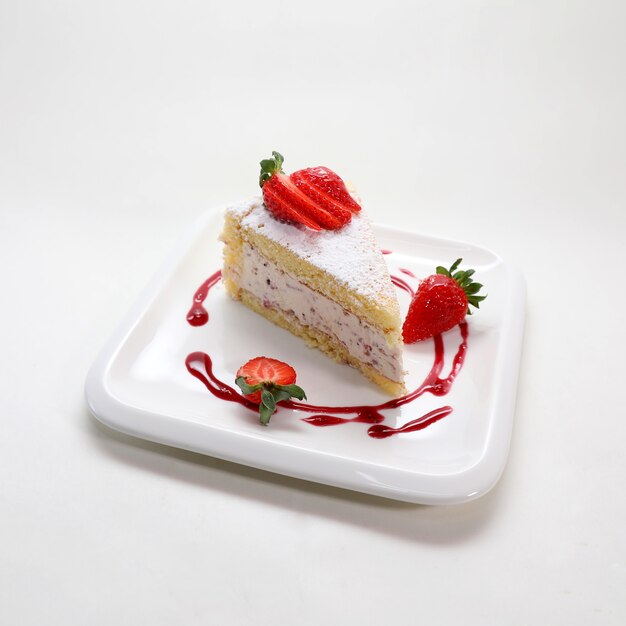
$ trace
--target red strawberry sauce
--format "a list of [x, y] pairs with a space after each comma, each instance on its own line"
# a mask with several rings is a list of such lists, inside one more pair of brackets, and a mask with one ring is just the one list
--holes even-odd
[[203, 304], [210, 290], [221, 278], [221, 271], [218, 271], [213, 274], [199, 287], [194, 296], [192, 305], [187, 314], [186, 318], [189, 324], [193, 326], [201, 326], [207, 323], [209, 319], [208, 313]]
[[[434, 410], [397, 428], [393, 428], [382, 424], [385, 418], [381, 411], [396, 409], [415, 400], [426, 393], [438, 396], [446, 395], [451, 388], [456, 377], [462, 368], [467, 351], [468, 326], [464, 320], [459, 326], [461, 337], [461, 342], [454, 357], [450, 371], [446, 377], [441, 377], [444, 361], [444, 344], [440, 334], [433, 338], [435, 351], [433, 364], [430, 371], [422, 383], [413, 391], [401, 397], [376, 405], [332, 406], [315, 405], [294, 401], [286, 401], [279, 404], [284, 407], [315, 414], [301, 419], [314, 426], [328, 426], [356, 422], [372, 424], [367, 433], [374, 438], [385, 438], [395, 434], [420, 430], [447, 416], [454, 410], [450, 406], [444, 406]], [[237, 390], [217, 378], [213, 372], [211, 359], [208, 354], [201, 352], [193, 352], [187, 356], [185, 363], [189, 372], [203, 383], [210, 393], [223, 400], [237, 403], [257, 413], [259, 407], [248, 400]], [[200, 326], [208, 322], [208, 314], [203, 304], [211, 288], [217, 284], [221, 278], [221, 272], [217, 271], [203, 283], [195, 294], [192, 307], [187, 316], [187, 321], [193, 326]], [[413, 289], [402, 279], [392, 276], [392, 280], [395, 285], [413, 295]], [[339, 417], [344, 415], [352, 417]]]
[[408, 293], [412, 298], [414, 294], [414, 291], [410, 285], [403, 279], [399, 277], [395, 276], [391, 276], [392, 283], [396, 286], [402, 289]]

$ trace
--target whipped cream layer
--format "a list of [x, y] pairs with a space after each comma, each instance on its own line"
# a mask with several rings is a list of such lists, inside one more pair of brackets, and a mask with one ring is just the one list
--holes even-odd
[[283, 246], [298, 257], [311, 262], [330, 275], [347, 288], [366, 298], [384, 303], [384, 306], [398, 310], [396, 295], [390, 279], [387, 266], [374, 236], [370, 219], [362, 212], [352, 216], [351, 221], [339, 230], [325, 230], [317, 231], [275, 219], [266, 209], [261, 198], [254, 198], [230, 210], [242, 215], [241, 224], [243, 229], [249, 229]]
[[314, 328], [339, 341], [352, 356], [367, 364], [387, 378], [399, 382], [403, 381], [402, 354], [400, 346], [389, 346], [383, 332], [365, 322], [355, 315], [347, 311], [337, 303], [305, 285], [287, 273], [281, 270], [271, 261], [259, 253], [256, 249], [245, 243], [243, 250], [243, 265], [239, 281], [240, 287], [248, 291], [260, 300], [266, 308], [280, 309], [283, 313], [295, 316], [301, 324]]

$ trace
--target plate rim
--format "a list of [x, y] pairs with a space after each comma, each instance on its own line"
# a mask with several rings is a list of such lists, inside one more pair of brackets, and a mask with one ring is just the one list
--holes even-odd
[[[376, 466], [376, 478], [371, 476], [372, 465], [362, 460], [345, 460], [335, 454], [303, 449], [280, 442], [263, 440], [264, 449], [269, 451], [262, 461], [249, 458], [245, 454], [255, 437], [247, 437], [243, 447], [241, 434], [207, 424], [201, 425], [128, 405], [115, 395], [106, 385], [108, 371], [130, 334], [146, 313], [187, 252], [209, 223], [233, 204], [229, 203], [205, 211], [194, 220], [161, 264], [107, 339], [87, 373], [84, 388], [86, 402], [90, 411], [100, 422], [113, 429], [138, 438], [203, 454], [267, 471], [337, 487], [417, 504], [458, 504], [478, 498], [492, 489], [503, 474], [509, 453], [515, 409], [524, 328], [526, 285], [521, 272], [490, 249], [472, 243], [410, 231], [384, 224], [373, 223], [376, 233], [407, 239], [418, 237], [433, 242], [456, 246], [467, 246], [490, 254], [508, 271], [506, 306], [503, 312], [501, 333], [507, 340], [508, 351], [503, 349], [503, 341], [499, 342], [496, 353], [497, 363], [508, 355], [506, 367], [495, 367], [494, 371], [499, 379], [490, 408], [488, 433], [481, 455], [474, 464], [457, 472], [438, 475], [424, 475], [405, 468]], [[325, 458], [329, 465], [321, 464], [317, 472], [306, 471], [293, 462], [304, 454]], [[421, 476], [428, 485], [415, 486]], [[493, 437], [500, 438], [500, 445], [492, 445]], [[177, 428], [171, 429], [171, 422], [176, 422]], [[364, 481], [364, 470], [369, 477]]]

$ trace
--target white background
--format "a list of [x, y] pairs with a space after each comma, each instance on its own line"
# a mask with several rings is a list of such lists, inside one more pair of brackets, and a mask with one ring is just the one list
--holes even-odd
[[[0, 21], [0, 624], [151, 624], [623, 624], [626, 619], [626, 454], [623, 252], [626, 233], [626, 5], [621, 2], [295, 2], [1, 1]], [[285, 154], [287, 170], [324, 163], [355, 183], [375, 221], [488, 246], [522, 269], [528, 284], [527, 320], [511, 455], [503, 478], [491, 493], [467, 505], [442, 507], [408, 505], [311, 484], [132, 439], [101, 426], [87, 413], [82, 390], [85, 373], [108, 335], [190, 221], [206, 208], [255, 194], [259, 160], [275, 149]]]

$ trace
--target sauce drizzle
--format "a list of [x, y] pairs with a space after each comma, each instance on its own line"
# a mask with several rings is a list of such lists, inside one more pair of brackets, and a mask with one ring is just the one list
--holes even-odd
[[401, 289], [405, 290], [412, 298], [414, 294], [414, 291], [410, 285], [403, 279], [399, 277], [391, 275], [391, 279], [393, 284]]
[[218, 271], [211, 275], [195, 292], [192, 305], [187, 314], [186, 318], [189, 324], [195, 327], [205, 325], [209, 319], [209, 314], [203, 304], [210, 290], [221, 279], [222, 273], [219, 269]]
[[[452, 362], [451, 369], [447, 376], [441, 377], [444, 364], [444, 343], [441, 335], [433, 336], [434, 348], [434, 360], [431, 369], [421, 384], [413, 391], [403, 396], [375, 405], [332, 406], [316, 405], [291, 400], [278, 403], [283, 407], [313, 415], [301, 419], [314, 426], [323, 427], [355, 422], [371, 424], [367, 432], [369, 436], [379, 439], [388, 437], [395, 434], [418, 431], [440, 420], [454, 411], [450, 406], [443, 406], [396, 428], [382, 424], [385, 418], [381, 411], [396, 409], [415, 400], [427, 392], [438, 397], [448, 393], [463, 365], [467, 351], [468, 327], [467, 322], [463, 321], [459, 325], [461, 341]], [[203, 352], [193, 352], [186, 357], [185, 364], [190, 374], [202, 382], [211, 394], [225, 401], [236, 403], [254, 412], [258, 412], [258, 406], [244, 397], [239, 391], [217, 378], [213, 371], [212, 357]], [[213, 274], [199, 287], [194, 296], [193, 303], [187, 315], [187, 322], [193, 326], [200, 326], [208, 323], [209, 315], [203, 304], [209, 292], [221, 279], [221, 270]], [[396, 276], [391, 276], [392, 280], [395, 285], [413, 295], [413, 290], [407, 282]], [[401, 270], [408, 275], [409, 271]]]

